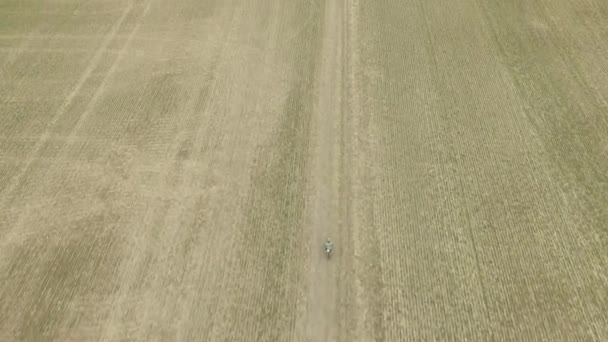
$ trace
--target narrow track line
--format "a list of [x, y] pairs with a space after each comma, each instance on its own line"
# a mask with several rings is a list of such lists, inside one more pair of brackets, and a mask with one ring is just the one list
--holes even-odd
[[[29, 47], [26, 46], [22, 47], [0, 47], [0, 52], [5, 51], [11, 53], [16, 53], [15, 59], [18, 57], [17, 54], [28, 53], [73, 53], [71, 54], [90, 52], [94, 49], [90, 48], [78, 48], [74, 47], [68, 48], [43, 48]], [[107, 52], [116, 52], [112, 49], [108, 49]], [[8, 64], [12, 63], [11, 62], [9, 57], [9, 59]], [[29, 40], [30, 42], [33, 40]]]
[[5, 74], [6, 70], [10, 69], [17, 59], [21, 56], [23, 52], [25, 52], [30, 49], [30, 47], [35, 39], [33, 38], [34, 34], [30, 33], [29, 35], [25, 35], [23, 39], [21, 39], [19, 46], [15, 47], [0, 47], [0, 51], [7, 51], [9, 55], [2, 63], [2, 67], [0, 69], [0, 75]]
[[[73, 15], [74, 11], [57, 9], [53, 10], [40, 10], [36, 11], [22, 10], [18, 10], [0, 9], [0, 15], [17, 15], [20, 17], [40, 17], [57, 16], [61, 16], [65, 17]], [[120, 8], [112, 8], [114, 9], [101, 10], [97, 10], [87, 11], [83, 13], [79, 9], [77, 13], [79, 17], [91, 17], [98, 16], [104, 14], [111, 14], [115, 13], [120, 12]]]
[[90, 116], [104, 91], [108, 81], [109, 81], [117, 69], [117, 65], [119, 65], [132, 42], [135, 35], [141, 26], [143, 21], [150, 9], [153, 0], [148, 0], [144, 9], [136, 24], [128, 35], [127, 40], [119, 51], [117, 56], [100, 84], [97, 88], [93, 96], [90, 100], [87, 106], [78, 119], [76, 124], [72, 129], [70, 133], [67, 137], [66, 142], [62, 151], [67, 154], [67, 147], [71, 146], [76, 139], [76, 134], [82, 127], [87, 118]]
[[[24, 34], [18, 35], [0, 35], [0, 41], [6, 40], [4, 41], [29, 39], [34, 40], [63, 40], [67, 41], [78, 40], [84, 40], [88, 41], [103, 38], [107, 35], [99, 34], [34, 34], [28, 35]], [[191, 42], [195, 43], [199, 40], [195, 38], [179, 37], [151, 37], [139, 36], [132, 39], [137, 41], [164, 42], [169, 42], [173, 43], [178, 42]], [[118, 34], [114, 37], [117, 39], [125, 39], [124, 34]]]
[[311, 9], [307, 18], [303, 24], [291, 35], [286, 38], [285, 38], [284, 42], [285, 44], [290, 42], [299, 37], [308, 27], [312, 22], [312, 21], [319, 13], [320, 8], [317, 2], [313, 0], [306, 0], [310, 3]]

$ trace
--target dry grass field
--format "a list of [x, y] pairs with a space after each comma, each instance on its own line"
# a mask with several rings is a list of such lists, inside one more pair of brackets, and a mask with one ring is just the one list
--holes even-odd
[[[608, 341], [608, 3], [601, 0], [374, 0], [4, 0], [0, 2], [0, 341]], [[335, 254], [327, 261], [320, 247], [327, 236], [335, 240]]]

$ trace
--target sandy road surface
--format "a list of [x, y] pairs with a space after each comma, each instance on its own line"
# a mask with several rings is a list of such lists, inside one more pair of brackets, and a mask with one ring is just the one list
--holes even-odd
[[322, 247], [322, 242], [327, 238], [334, 240], [338, 247], [332, 261], [328, 261], [322, 253], [313, 253], [310, 259], [309, 289], [306, 314], [301, 324], [305, 324], [306, 341], [336, 341], [340, 330], [338, 318], [338, 280], [340, 269], [339, 258], [349, 257], [342, 250], [348, 251], [346, 241], [341, 234], [341, 226], [345, 224], [342, 220], [342, 211], [344, 198], [342, 192], [342, 168], [340, 156], [343, 152], [342, 127], [343, 105], [344, 85], [343, 65], [347, 56], [343, 56], [344, 38], [344, 1], [326, 1], [323, 13], [322, 40], [320, 65], [317, 76], [316, 93], [311, 141], [314, 147], [311, 151], [313, 188], [313, 193], [309, 198], [311, 202], [309, 213], [311, 234], [309, 242], [314, 252], [316, 246]]

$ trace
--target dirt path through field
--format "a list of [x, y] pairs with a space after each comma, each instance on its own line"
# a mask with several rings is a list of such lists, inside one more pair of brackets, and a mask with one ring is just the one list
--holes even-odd
[[[309, 289], [307, 315], [305, 323], [306, 341], [337, 341], [339, 331], [338, 306], [338, 279], [337, 258], [340, 258], [340, 236], [336, 235], [339, 231], [340, 219], [340, 167], [339, 163], [341, 151], [342, 82], [343, 44], [343, 1], [327, 1], [325, 5], [322, 43], [321, 64], [317, 78], [317, 94], [313, 131], [311, 138], [314, 146], [312, 150], [313, 172], [312, 179], [314, 191], [309, 200], [311, 210], [310, 245], [313, 252], [310, 259]], [[323, 240], [330, 237], [336, 244], [334, 259], [328, 261], [321, 251]]]

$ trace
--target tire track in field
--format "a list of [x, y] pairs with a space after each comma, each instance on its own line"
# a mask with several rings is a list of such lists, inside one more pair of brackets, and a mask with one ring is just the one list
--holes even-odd
[[[30, 42], [18, 47], [0, 47], [0, 51], [7, 51], [12, 54], [16, 54], [20, 55], [23, 53], [42, 53], [49, 54], [53, 53], [62, 54], [73, 54], [89, 52], [94, 49], [84, 48], [78, 48], [74, 47], [66, 48], [48, 48], [30, 47], [32, 39], [29, 39]], [[111, 53], [117, 50], [109, 49], [105, 52]], [[44, 82], [48, 82], [48, 80], [41, 80]], [[19, 56], [15, 56], [16, 59]]]
[[31, 47], [31, 46], [35, 40], [36, 32], [36, 31], [22, 37], [20, 44], [16, 47], [4, 48], [0, 48], [1, 51], [8, 51], [8, 56], [2, 62], [2, 66], [0, 69], [0, 75], [2, 79], [6, 79], [6, 75], [9, 68], [10, 69], [21, 55], [25, 52], [31, 51], [38, 52], [39, 50]]
[[[55, 51], [55, 49], [42, 48], [32, 47], [35, 41], [41, 36], [41, 32], [49, 31], [53, 27], [48, 23], [43, 23], [27, 34], [21, 35], [19, 39], [20, 41], [18, 47], [6, 48], [0, 48], [0, 50], [8, 51], [8, 57], [2, 62], [2, 66], [0, 69], [0, 79], [5, 78], [4, 74], [13, 66], [24, 53], [29, 52], [37, 52], [37, 53], [49, 51]], [[4, 9], [0, 11], [0, 17], [7, 14], [12, 15], [18, 15], [21, 19], [30, 11], [12, 11]], [[49, 38], [53, 37], [50, 34], [44, 42], [45, 45], [49, 43]], [[76, 6], [76, 11], [83, 5], [78, 3]], [[65, 13], [65, 10], [57, 10], [56, 13]], [[121, 9], [116, 9], [112, 12], [119, 12]], [[0, 39], [2, 39], [3, 35], [0, 35]], [[42, 14], [33, 14], [37, 16]], [[43, 15], [47, 15], [46, 11]], [[90, 51], [88, 48], [86, 52]], [[100, 36], [102, 39], [104, 36]]]
[[150, 9], [153, 0], [148, 0], [146, 3], [141, 15], [137, 20], [137, 22], [127, 37], [126, 41], [120, 50], [117, 56], [100, 83], [85, 109], [78, 119], [77, 123], [72, 129], [66, 140], [63, 152], [67, 154], [67, 148], [73, 144], [76, 138], [76, 134], [81, 128], [86, 119], [90, 116], [105, 88], [107, 83], [115, 72], [117, 67], [123, 59], [125, 54], [132, 42], [137, 32], [140, 28], [144, 18], [146, 17]]
[[[14, 66], [14, 65], [22, 55], [24, 53], [33, 50], [32, 52], [38, 52], [39, 50], [31, 47], [40, 35], [40, 32], [47, 31], [49, 30], [49, 24], [43, 23], [33, 30], [27, 34], [19, 35], [19, 45], [13, 48], [9, 48], [8, 53], [8, 57], [3, 61], [0, 70], [0, 79], [4, 79], [10, 68]], [[0, 16], [4, 12], [0, 11]], [[48, 43], [48, 39], [44, 43]], [[8, 48], [6, 48], [1, 48], [4, 50]], [[0, 39], [2, 37], [0, 34]]]
[[110, 44], [117, 35], [121, 26], [134, 7], [134, 2], [129, 2], [119, 18], [105, 37], [95, 54], [79, 78], [71, 91], [64, 100], [48, 124], [46, 129], [34, 146], [32, 150], [26, 158], [24, 164], [10, 181], [4, 190], [0, 195], [0, 210], [5, 209], [13, 193], [21, 183], [24, 175], [30, 170], [34, 161], [39, 157], [39, 153], [50, 137], [53, 130], [60, 119], [65, 115], [84, 85], [89, 79], [92, 73], [97, 67], [101, 61], [104, 54]]
[[303, 24], [284, 40], [284, 45], [291, 42], [302, 35], [312, 23], [316, 16], [320, 15], [320, 10], [319, 6], [317, 2], [312, 0], [307, 0], [311, 8], [310, 7], [309, 13], [306, 19]]

